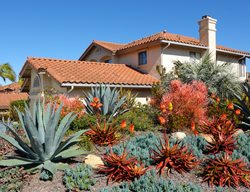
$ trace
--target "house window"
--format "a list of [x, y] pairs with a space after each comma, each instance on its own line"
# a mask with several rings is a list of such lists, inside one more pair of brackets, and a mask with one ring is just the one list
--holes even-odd
[[201, 54], [197, 52], [191, 52], [189, 53], [190, 55], [190, 59], [191, 61], [195, 61], [200, 60], [201, 56]]
[[33, 88], [39, 88], [40, 86], [40, 77], [38, 76], [36, 76], [33, 81]]
[[245, 58], [240, 60], [239, 61], [239, 77], [245, 77], [246, 73], [246, 59]]
[[138, 53], [139, 65], [142, 65], [147, 64], [147, 52], [145, 51], [141, 52]]

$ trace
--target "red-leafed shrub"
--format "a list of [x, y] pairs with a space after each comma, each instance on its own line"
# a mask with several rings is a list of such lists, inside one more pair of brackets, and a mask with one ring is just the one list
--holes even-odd
[[168, 92], [163, 95], [162, 101], [160, 107], [162, 113], [161, 116], [165, 118], [166, 124], [170, 130], [188, 128], [192, 128], [195, 133], [197, 133], [196, 126], [199, 126], [203, 121], [207, 119], [206, 112], [207, 112], [208, 96], [208, 92], [206, 87], [204, 83], [200, 82], [194, 81], [190, 84], [185, 84], [178, 80], [172, 80], [170, 84], [170, 88]]
[[233, 160], [227, 155], [229, 154], [226, 154], [222, 157], [215, 157], [215, 159], [208, 159], [206, 163], [203, 170], [203, 180], [204, 182], [208, 182], [210, 186], [214, 185], [223, 187], [227, 185], [228, 186], [238, 187], [241, 183], [242, 184], [249, 188], [250, 186], [250, 173], [249, 166], [245, 162], [240, 159]]
[[140, 176], [144, 175], [147, 170], [141, 163], [139, 163], [135, 157], [128, 157], [128, 154], [125, 149], [121, 155], [116, 155], [118, 154], [113, 153], [112, 149], [111, 149], [109, 154], [103, 155], [102, 160], [103, 158], [104, 164], [105, 165], [100, 165], [99, 168], [100, 168], [98, 172], [101, 173], [108, 175], [107, 185], [111, 180], [115, 182], [127, 181], [131, 181], [135, 179], [135, 178], [139, 178]]
[[58, 105], [62, 103], [63, 103], [63, 107], [61, 113], [61, 114], [63, 117], [68, 114], [68, 113], [73, 112], [77, 114], [78, 114], [78, 118], [79, 118], [85, 114], [84, 109], [85, 109], [85, 105], [84, 104], [80, 99], [81, 98], [77, 97], [71, 98], [65, 95], [61, 94], [53, 97], [53, 101], [57, 101], [56, 102]]
[[209, 144], [207, 148], [208, 152], [215, 154], [224, 151], [228, 153], [229, 154], [231, 154], [235, 148], [235, 144], [236, 140], [234, 139], [233, 135], [237, 130], [234, 124], [234, 123], [227, 119], [227, 115], [223, 114], [218, 118], [214, 118], [211, 120], [206, 122], [201, 126], [200, 131], [203, 133], [208, 134], [212, 136], [213, 142]]
[[180, 173], [187, 172], [191, 170], [196, 166], [200, 163], [199, 162], [195, 156], [192, 153], [188, 152], [188, 148], [186, 147], [181, 147], [176, 143], [171, 147], [169, 142], [166, 136], [164, 138], [164, 144], [161, 140], [160, 142], [160, 146], [156, 146], [158, 150], [151, 149], [152, 153], [151, 157], [154, 161], [156, 165], [156, 169], [159, 169], [159, 172], [161, 175], [166, 167], [167, 173], [168, 175], [172, 169], [176, 169], [175, 170]]

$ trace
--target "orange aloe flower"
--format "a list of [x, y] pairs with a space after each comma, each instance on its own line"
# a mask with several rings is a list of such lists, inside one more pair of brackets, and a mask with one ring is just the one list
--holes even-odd
[[227, 115], [225, 113], [221, 115], [220, 118], [220, 119], [224, 121], [225, 120], [227, 119]]
[[132, 123], [129, 128], [130, 133], [133, 134], [134, 134], [134, 125]]
[[122, 124], [120, 125], [122, 129], [125, 129], [127, 125], [126, 124], [126, 120], [124, 120], [120, 123]]
[[231, 102], [230, 102], [227, 107], [227, 109], [232, 110], [234, 109], [233, 103]]
[[165, 118], [161, 116], [159, 116], [158, 119], [161, 125], [164, 125], [166, 122]]
[[238, 110], [235, 110], [235, 114], [238, 115], [242, 114], [241, 113], [240, 109], [236, 109]]

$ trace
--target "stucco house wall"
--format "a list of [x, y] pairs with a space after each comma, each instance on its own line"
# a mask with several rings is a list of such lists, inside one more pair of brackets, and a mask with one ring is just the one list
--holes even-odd
[[231, 65], [231, 72], [235, 74], [236, 76], [237, 77], [238, 77], [240, 81], [245, 81], [246, 79], [246, 74], [245, 72], [243, 76], [240, 76], [240, 67], [241, 67], [245, 68], [242, 70], [246, 71], [246, 65], [243, 65], [239, 63], [240, 57], [232, 56], [234, 55], [221, 54], [217, 54], [217, 64], [230, 63]]
[[109, 56], [107, 57], [112, 57], [111, 51], [110, 51], [99, 46], [95, 46], [97, 47], [93, 47], [89, 54], [86, 56], [85, 60], [88, 61], [94, 61], [101, 62], [104, 57]]
[[[142, 49], [137, 50], [132, 52], [126, 53], [118, 56], [118, 63], [124, 63], [132, 66], [139, 69], [144, 72], [149, 74], [155, 77], [158, 77], [158, 75], [156, 72], [156, 66], [160, 64], [161, 62], [161, 46], [159, 45], [157, 46], [153, 46]], [[138, 56], [139, 52], [142, 52], [145, 51], [147, 52], [147, 64], [143, 65], [138, 65], [139, 61]]]

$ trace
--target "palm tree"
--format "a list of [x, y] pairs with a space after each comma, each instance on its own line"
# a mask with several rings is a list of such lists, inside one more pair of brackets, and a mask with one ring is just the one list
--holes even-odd
[[241, 93], [241, 88], [239, 80], [233, 72], [231, 72], [231, 67], [230, 63], [217, 64], [217, 63], [212, 61], [210, 57], [210, 55], [206, 55], [204, 58], [197, 62], [196, 61], [192, 62], [184, 62], [177, 61], [173, 64], [175, 64], [175, 73], [182, 82], [188, 83], [192, 82], [194, 80], [201, 81], [205, 83], [210, 93], [213, 93], [222, 98], [232, 98], [235, 93], [237, 93], [235, 94]]
[[0, 65], [0, 76], [5, 82], [7, 78], [8, 79], [13, 82], [16, 80], [16, 75], [14, 71], [11, 66], [7, 63]]

